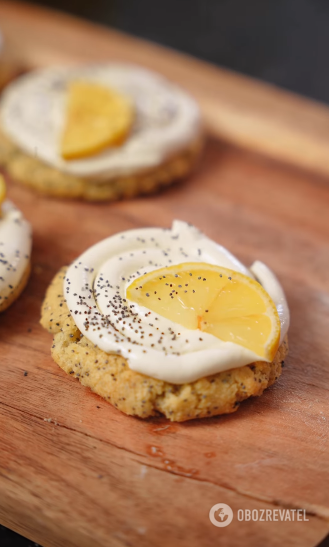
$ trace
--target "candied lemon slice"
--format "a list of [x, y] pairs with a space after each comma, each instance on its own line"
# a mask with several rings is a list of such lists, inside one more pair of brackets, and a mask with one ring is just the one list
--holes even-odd
[[275, 305], [270, 297], [258, 282], [240, 273], [224, 268], [204, 263], [184, 263], [179, 265], [158, 269], [140, 277], [127, 287], [127, 298], [172, 321], [179, 324], [188, 329], [196, 329], [211, 334], [224, 341], [229, 341], [240, 345], [252, 351], [266, 360], [272, 361], [278, 349], [280, 336], [280, 321]]
[[66, 112], [66, 118], [61, 143], [61, 154], [63, 158], [68, 160], [91, 156], [111, 146], [117, 146], [123, 143], [130, 131], [134, 118], [134, 111], [132, 103], [125, 97], [110, 88], [94, 83], [76, 81], [69, 84]]
[[1, 174], [0, 176], [0, 210], [2, 204], [5, 199], [6, 195], [6, 187], [4, 178]]

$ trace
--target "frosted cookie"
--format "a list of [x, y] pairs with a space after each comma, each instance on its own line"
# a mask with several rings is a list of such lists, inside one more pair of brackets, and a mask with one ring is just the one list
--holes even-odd
[[30, 257], [32, 242], [31, 228], [29, 224], [23, 217], [22, 213], [9, 201], [5, 199], [5, 185], [2, 177], [0, 175], [0, 313], [7, 308], [16, 300], [25, 287], [29, 277], [31, 265], [30, 264]]
[[199, 108], [193, 99], [176, 86], [150, 71], [135, 66], [114, 64], [42, 69], [23, 76], [8, 86], [0, 101], [0, 162], [14, 179], [45, 194], [66, 198], [80, 198], [88, 200], [111, 200], [151, 192], [187, 175], [194, 167], [202, 146], [202, 137]]
[[289, 324], [289, 311], [283, 290], [275, 276], [263, 263], [255, 262], [249, 270], [228, 251], [185, 222], [175, 221], [171, 229], [146, 228], [119, 233], [91, 247], [69, 266], [58, 273], [49, 288], [43, 305], [41, 323], [53, 335], [52, 356], [59, 366], [125, 413], [145, 418], [161, 413], [175, 422], [233, 412], [243, 400], [253, 395], [259, 395], [279, 377], [287, 351], [287, 332]]

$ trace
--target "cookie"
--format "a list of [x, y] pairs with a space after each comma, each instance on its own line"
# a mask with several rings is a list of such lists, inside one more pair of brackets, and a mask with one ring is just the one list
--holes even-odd
[[28, 282], [30, 276], [31, 270], [31, 264], [29, 260], [23, 272], [21, 277], [16, 286], [11, 289], [7, 292], [5, 296], [0, 296], [0, 313], [4, 311], [18, 298], [25, 288]]
[[[95, 245], [78, 258], [68, 269], [64, 268], [57, 274], [48, 290], [42, 308], [41, 324], [53, 335], [52, 356], [58, 365], [126, 414], [147, 418], [161, 413], [174, 422], [234, 412], [242, 401], [251, 396], [258, 396], [280, 376], [283, 362], [288, 351], [287, 334], [289, 313], [283, 292], [274, 275], [261, 263], [254, 263], [255, 274], [268, 288], [269, 294], [265, 292], [243, 265], [225, 249], [217, 245], [191, 226], [175, 220], [171, 230], [155, 229], [139, 229], [117, 234]], [[203, 324], [196, 328], [190, 325], [191, 316], [182, 317], [173, 293], [181, 291], [180, 300], [186, 312], [187, 306], [183, 294], [190, 292], [191, 306], [199, 297], [207, 305], [206, 314], [212, 310], [206, 302], [207, 287], [211, 291], [210, 279], [200, 276], [198, 267], [207, 272], [204, 256], [211, 262], [211, 270], [229, 274], [226, 281], [224, 294], [230, 322], [230, 338], [226, 340], [224, 330], [220, 340]], [[262, 350], [257, 354], [248, 346], [249, 342], [233, 341], [234, 331], [241, 338], [241, 324], [247, 325], [251, 316], [265, 327], [261, 330], [272, 329], [276, 337], [273, 343], [273, 358], [258, 359]], [[146, 279], [149, 284], [150, 272], [155, 283], [168, 284], [168, 299], [164, 302], [163, 293], [152, 290], [153, 302], [147, 307], [128, 296], [131, 290], [142, 291]], [[254, 295], [250, 291], [244, 296], [243, 279], [256, 293], [256, 308], [242, 314], [243, 322], [239, 321], [241, 308], [252, 305]], [[153, 307], [158, 300], [162, 301], [164, 313]], [[231, 309], [238, 309], [238, 322], [232, 317]], [[237, 307], [234, 300], [236, 293], [241, 305]], [[216, 265], [226, 261], [226, 265], [218, 270]], [[166, 312], [173, 306], [173, 318]], [[182, 269], [188, 274], [183, 283]], [[282, 326], [277, 333], [275, 326], [279, 322]], [[148, 291], [145, 296], [148, 303], [151, 295]], [[225, 267], [230, 264], [234, 265], [234, 271]], [[159, 267], [166, 268], [158, 277]], [[280, 311], [280, 318], [275, 309], [276, 305]], [[176, 290], [172, 279], [177, 279]], [[265, 306], [259, 301], [264, 296]], [[273, 303], [269, 295], [274, 294]]]
[[[194, 100], [177, 87], [155, 74], [135, 66], [119, 64], [110, 64], [85, 67], [52, 68], [30, 73], [16, 80], [6, 89], [0, 102], [0, 163], [7, 171], [13, 180], [28, 186], [42, 194], [62, 198], [78, 198], [91, 201], [115, 200], [154, 192], [186, 176], [195, 168], [203, 147], [203, 137], [199, 109]], [[126, 130], [121, 129], [120, 138], [124, 135], [124, 140], [86, 157], [79, 157], [79, 153], [83, 155], [109, 141], [95, 138], [91, 143], [87, 143], [87, 137], [98, 124], [88, 118], [84, 125], [72, 129], [72, 119], [82, 119], [71, 113], [70, 128], [63, 133], [81, 141], [82, 131], [86, 138], [86, 142], [72, 142], [81, 148], [77, 151], [71, 142], [65, 144], [66, 153], [62, 158], [60, 143], [64, 124], [66, 99], [71, 85], [80, 81], [92, 82], [87, 88], [97, 84], [114, 89], [117, 97], [121, 93], [131, 101], [134, 109], [134, 116], [131, 125], [125, 112]], [[113, 131], [104, 136], [113, 137]], [[88, 122], [92, 127], [88, 133]], [[69, 160], [67, 150], [71, 151]]]
[[31, 262], [30, 257], [32, 242], [31, 228], [28, 222], [24, 218], [21, 212], [9, 201], [5, 200], [0, 206], [1, 211], [0, 222], [0, 312], [2, 312], [10, 306], [18, 297], [26, 286], [29, 276], [31, 268]]
[[283, 363], [288, 351], [287, 336], [283, 341], [272, 363], [262, 362], [255, 362], [248, 365], [209, 376], [190, 383], [178, 385], [151, 378], [130, 369], [128, 360], [119, 355], [108, 354], [98, 348], [83, 335], [76, 326], [67, 306], [63, 293], [63, 282], [67, 268], [63, 268], [55, 277], [47, 292], [42, 308], [41, 325], [54, 336], [51, 353], [54, 360], [66, 373], [78, 378], [81, 383], [105, 399], [126, 414], [145, 418], [162, 414], [172, 421], [183, 421], [235, 412], [242, 401], [252, 396], [258, 396], [280, 376]]

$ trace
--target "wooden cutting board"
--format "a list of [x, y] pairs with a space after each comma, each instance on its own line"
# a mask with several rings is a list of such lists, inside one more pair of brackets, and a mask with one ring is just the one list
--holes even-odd
[[[201, 546], [313, 546], [329, 532], [329, 396], [329, 221], [329, 109], [320, 105], [130, 37], [54, 13], [11, 3], [0, 3], [0, 20], [9, 48], [18, 62], [33, 66], [85, 60], [128, 60], [154, 68], [181, 84], [199, 99], [210, 138], [200, 168], [192, 178], [158, 195], [114, 204], [91, 204], [44, 199], [10, 182], [9, 195], [34, 225], [33, 275], [22, 297], [0, 318], [0, 522], [46, 547]], [[86, 248], [115, 232], [141, 226], [169, 226], [175, 217], [191, 222], [229, 249], [247, 264], [259, 258], [275, 270], [284, 286], [291, 309], [290, 352], [281, 379], [260, 398], [245, 402], [234, 415], [174, 425], [160, 417], [144, 421], [125, 416], [67, 375], [50, 358], [51, 337], [39, 326], [40, 307], [47, 287], [59, 267], [70, 262]], [[308, 522], [238, 522], [237, 509], [264, 509], [305, 508]], [[227, 528], [218, 528], [209, 523], [209, 509], [219, 502], [232, 506], [234, 520]]]

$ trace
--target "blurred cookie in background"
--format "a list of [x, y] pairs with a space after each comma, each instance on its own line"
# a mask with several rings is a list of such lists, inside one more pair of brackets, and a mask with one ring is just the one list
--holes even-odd
[[156, 74], [138, 66], [116, 63], [75, 67], [54, 67], [32, 72], [17, 79], [7, 87], [0, 101], [0, 163], [14, 180], [30, 187], [43, 194], [64, 198], [79, 198], [92, 201], [112, 200], [150, 193], [188, 175], [194, 168], [200, 155], [203, 141], [200, 112], [197, 103], [180, 88]]

